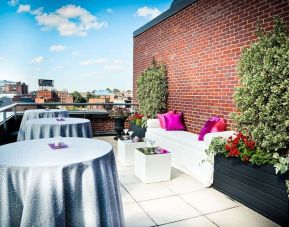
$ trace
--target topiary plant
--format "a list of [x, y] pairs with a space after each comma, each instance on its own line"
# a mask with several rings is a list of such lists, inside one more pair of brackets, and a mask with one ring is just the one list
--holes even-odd
[[248, 48], [243, 50], [240, 61], [238, 65], [238, 74], [240, 78], [240, 85], [235, 92], [234, 99], [240, 113], [234, 114], [234, 119], [238, 125], [240, 131], [244, 130], [251, 134], [251, 135], [261, 149], [267, 152], [278, 152], [281, 154], [288, 152], [289, 144], [289, 40], [288, 31], [281, 19], [276, 18], [273, 31], [267, 32], [259, 28], [257, 34], [258, 40]]
[[153, 59], [152, 65], [143, 72], [140, 76], [137, 81], [137, 97], [139, 104], [139, 112], [147, 118], [152, 118], [156, 117], [156, 114], [165, 110], [166, 110], [166, 104], [168, 92], [167, 72], [166, 68], [164, 64], [159, 64]]

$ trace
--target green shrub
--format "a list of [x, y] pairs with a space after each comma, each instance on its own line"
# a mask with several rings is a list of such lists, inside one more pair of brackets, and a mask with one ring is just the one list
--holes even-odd
[[267, 32], [259, 28], [257, 34], [258, 38], [256, 42], [249, 47], [243, 50], [238, 67], [238, 72], [240, 79], [240, 87], [237, 88], [234, 98], [239, 111], [236, 115], [235, 113], [234, 118], [240, 130], [250, 133], [260, 149], [266, 152], [277, 152], [285, 154], [288, 150], [289, 146], [289, 40], [288, 31], [284, 24], [280, 19], [276, 19], [273, 31]]
[[148, 118], [152, 118], [156, 117], [156, 114], [165, 110], [166, 110], [166, 104], [168, 91], [168, 84], [166, 74], [167, 76], [167, 71], [165, 65], [161, 64], [158, 65], [153, 59], [152, 66], [148, 68], [142, 73], [138, 79], [137, 84], [137, 97], [139, 104], [139, 112]]

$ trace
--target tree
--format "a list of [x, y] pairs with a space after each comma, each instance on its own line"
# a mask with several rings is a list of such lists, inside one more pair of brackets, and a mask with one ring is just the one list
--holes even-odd
[[86, 103], [86, 100], [79, 92], [75, 91], [71, 94], [73, 97], [73, 102], [78, 103]]
[[120, 90], [115, 88], [114, 90], [113, 88], [113, 93], [121, 92], [120, 91]]
[[88, 91], [86, 98], [86, 102], [90, 101], [89, 100], [89, 99], [94, 98], [95, 98], [97, 97], [93, 94], [89, 92]]
[[239, 113], [235, 114], [234, 118], [240, 130], [246, 130], [254, 139], [259, 147], [266, 152], [273, 152], [286, 153], [289, 148], [289, 57], [289, 34], [284, 24], [280, 19], [276, 19], [273, 31], [267, 33], [260, 28], [257, 33], [258, 40], [248, 48], [243, 50], [238, 67], [238, 72], [240, 79], [240, 87], [237, 88], [234, 98], [238, 108]]
[[106, 88], [106, 92], [107, 90], [110, 94], [111, 93], [111, 89], [110, 88]]

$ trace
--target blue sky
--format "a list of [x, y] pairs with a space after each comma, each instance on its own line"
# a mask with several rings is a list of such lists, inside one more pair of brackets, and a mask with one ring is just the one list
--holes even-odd
[[80, 1], [54, 0], [0, 0], [0, 80], [4, 79], [27, 82], [31, 91], [37, 89], [37, 79], [54, 79], [55, 87], [60, 90], [65, 88], [69, 90], [90, 91], [96, 89], [114, 88], [125, 89], [132, 89], [133, 31], [145, 24], [153, 18], [168, 9], [172, 1], [168, 0], [84, 0]]

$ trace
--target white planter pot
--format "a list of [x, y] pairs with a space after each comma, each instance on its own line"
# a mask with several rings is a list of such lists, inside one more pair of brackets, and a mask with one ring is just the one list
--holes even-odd
[[147, 183], [166, 181], [170, 180], [171, 176], [171, 154], [169, 153], [164, 154], [146, 155], [136, 149], [135, 151], [134, 158], [134, 172], [136, 176], [142, 180], [142, 182]]
[[136, 148], [142, 148], [146, 146], [146, 143], [144, 142], [126, 142], [122, 140], [118, 140], [118, 159], [124, 167], [125, 166], [130, 166], [134, 165], [134, 152]]

